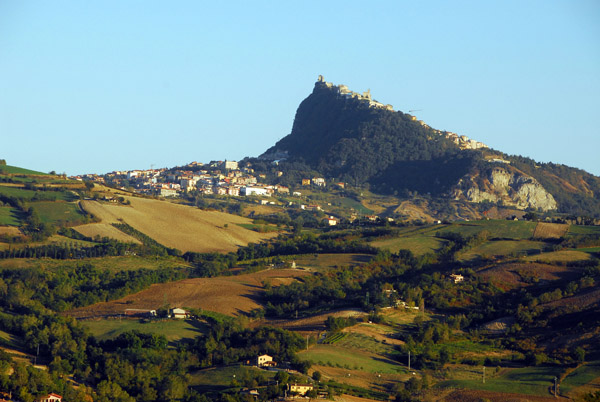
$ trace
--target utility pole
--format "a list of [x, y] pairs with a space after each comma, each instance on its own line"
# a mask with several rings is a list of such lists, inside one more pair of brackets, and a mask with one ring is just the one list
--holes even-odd
[[557, 378], [555, 375], [554, 380], [554, 397], [557, 398]]
[[485, 385], [485, 368], [487, 367], [483, 366], [483, 382]]
[[306, 350], [308, 350], [309, 342], [309, 335], [307, 335], [306, 338]]
[[410, 372], [411, 367], [410, 369], [411, 363], [411, 353], [409, 349], [408, 356], [408, 369]]

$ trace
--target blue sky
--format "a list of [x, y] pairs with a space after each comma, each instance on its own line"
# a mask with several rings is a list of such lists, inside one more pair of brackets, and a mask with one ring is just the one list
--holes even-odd
[[258, 155], [290, 132], [297, 106], [311, 91], [319, 73], [334, 84], [345, 84], [355, 91], [370, 90], [375, 99], [405, 112], [418, 108], [416, 115], [434, 128], [462, 133], [501, 151], [578, 167], [600, 176], [600, 2], [595, 0], [543, 1], [313, 1], [291, 2], [267, 1], [48, 1], [6, 1], [0, 1], [0, 157], [10, 164], [47, 172], [53, 170], [71, 175], [154, 167], [169, 167], [193, 161], [204, 162]]

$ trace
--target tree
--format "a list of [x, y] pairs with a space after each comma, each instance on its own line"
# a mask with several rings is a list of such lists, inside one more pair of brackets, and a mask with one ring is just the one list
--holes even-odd
[[314, 371], [312, 375], [313, 380], [317, 381], [318, 383], [321, 380], [322, 376], [320, 372], [318, 371]]
[[575, 350], [575, 357], [577, 362], [579, 363], [583, 363], [585, 360], [586, 351], [581, 347], [577, 347]]
[[287, 383], [289, 380], [289, 375], [287, 372], [283, 371], [278, 371], [275, 377], [275, 378], [279, 383], [280, 384], [287, 384]]

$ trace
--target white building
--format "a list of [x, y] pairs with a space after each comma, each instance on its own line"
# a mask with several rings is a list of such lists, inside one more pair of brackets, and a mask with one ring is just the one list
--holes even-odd
[[240, 193], [241, 195], [250, 196], [254, 195], [259, 196], [270, 196], [268, 189], [261, 187], [251, 187], [245, 186], [247, 187], [242, 187]]
[[257, 366], [261, 367], [266, 365], [270, 362], [273, 362], [273, 358], [269, 355], [265, 354], [263, 355], [259, 355], [257, 358]]
[[229, 161], [225, 160], [220, 166], [221, 169], [224, 170], [238, 170], [238, 162], [236, 161]]
[[170, 313], [173, 318], [182, 319], [183, 319], [187, 318], [188, 314], [186, 310], [179, 308], [175, 308], [171, 309]]

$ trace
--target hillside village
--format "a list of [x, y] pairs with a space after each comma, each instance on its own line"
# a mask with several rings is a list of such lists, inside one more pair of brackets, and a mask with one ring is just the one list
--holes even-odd
[[[265, 183], [267, 175], [257, 173], [249, 166], [240, 168], [237, 161], [215, 161], [207, 164], [193, 162], [181, 168], [120, 171], [111, 172], [103, 175], [89, 174], [71, 177], [72, 179], [99, 183], [145, 195], [169, 198], [178, 198], [193, 192], [198, 195], [211, 195], [241, 198], [252, 197], [254, 201], [264, 205], [280, 205], [281, 203], [268, 199], [275, 196], [297, 198], [298, 202], [290, 201], [284, 206], [297, 208], [301, 210], [323, 212], [323, 208], [320, 204], [306, 202], [301, 191], [291, 191], [289, 187], [281, 185]], [[322, 177], [302, 178], [298, 184], [298, 188], [324, 188], [328, 185], [326, 179]], [[323, 220], [328, 226], [334, 226], [339, 222], [339, 218], [328, 214]], [[346, 188], [344, 182], [334, 182], [333, 186], [340, 189]], [[374, 215], [364, 217], [373, 221], [379, 218]], [[350, 220], [357, 219], [357, 214], [350, 214]], [[281, 176], [283, 172], [278, 171], [276, 176]]]
[[[78, 180], [89, 180], [131, 190], [137, 193], [155, 196], [168, 197], [178, 197], [187, 192], [197, 191], [201, 194], [225, 195], [238, 197], [242, 196], [271, 196], [275, 194], [290, 194], [290, 189], [285, 186], [264, 184], [265, 175], [255, 173], [251, 167], [239, 168], [237, 161], [216, 161], [205, 165], [197, 162], [193, 162], [181, 168], [171, 169], [158, 169], [119, 171], [111, 172], [103, 175], [89, 174], [72, 177]], [[325, 178], [315, 178], [303, 180], [303, 185], [309, 185], [326, 186]], [[299, 191], [291, 195], [301, 196]], [[278, 172], [279, 176], [283, 172]]]

